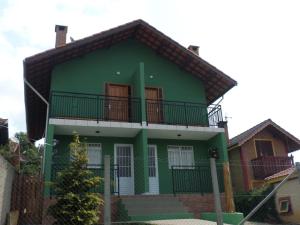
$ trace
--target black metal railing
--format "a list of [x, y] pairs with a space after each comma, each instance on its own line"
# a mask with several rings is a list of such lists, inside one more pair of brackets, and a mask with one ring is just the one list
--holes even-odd
[[[202, 193], [200, 194], [209, 193], [213, 193], [212, 180], [211, 173], [209, 164], [205, 165], [197, 166], [171, 166], [172, 176], [173, 194], [175, 195], [178, 193]], [[218, 180], [220, 192], [224, 192], [223, 166], [217, 166], [217, 170]]]
[[[98, 193], [104, 193], [104, 165], [95, 164], [90, 164], [86, 166], [88, 170], [92, 171], [92, 176], [97, 176], [101, 178], [100, 185], [90, 190], [91, 192]], [[110, 173], [111, 181], [111, 193], [119, 195], [120, 191], [119, 188], [119, 169], [118, 165], [112, 165], [111, 168], [111, 175]], [[70, 164], [53, 163], [51, 169], [51, 182], [53, 182], [57, 179], [58, 173], [59, 172], [63, 171]], [[55, 195], [55, 191], [53, 187], [51, 187], [50, 190], [50, 196], [54, 196]]]
[[222, 114], [221, 105], [213, 105], [208, 107], [204, 104], [187, 102], [173, 101], [169, 101], [159, 100], [161, 101], [146, 99], [146, 107], [147, 121], [148, 123], [167, 124], [173, 125], [196, 126], [200, 126], [209, 127], [207, 126], [218, 127], [219, 122], [223, 121]]
[[50, 117], [53, 118], [83, 119], [85, 120], [108, 121], [135, 122], [141, 123], [141, 103], [140, 98], [128, 97], [119, 97], [103, 95], [89, 94], [76, 93], [66, 92], [52, 92], [51, 96], [51, 100]]

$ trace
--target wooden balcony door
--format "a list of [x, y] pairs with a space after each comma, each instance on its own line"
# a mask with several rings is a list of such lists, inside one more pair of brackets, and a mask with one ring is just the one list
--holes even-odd
[[126, 85], [114, 84], [106, 84], [106, 96], [107, 94], [106, 107], [107, 108], [106, 112], [108, 120], [115, 121], [128, 121], [129, 119], [129, 106], [130, 90], [130, 86]]
[[162, 89], [158, 88], [146, 87], [145, 89], [145, 93], [147, 108], [147, 122], [150, 123], [161, 123], [163, 120], [163, 115], [162, 98]]

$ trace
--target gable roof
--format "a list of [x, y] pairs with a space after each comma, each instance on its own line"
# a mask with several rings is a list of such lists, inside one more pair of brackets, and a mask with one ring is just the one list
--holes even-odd
[[[208, 104], [212, 103], [237, 84], [237, 82], [172, 39], [142, 20], [138, 20], [116, 27], [73, 42], [69, 43], [62, 47], [54, 48], [27, 58], [23, 61], [24, 71], [24, 77], [45, 99], [49, 99], [50, 80], [51, 72], [55, 65], [59, 64], [99, 49], [106, 48], [127, 39], [132, 38], [137, 40], [156, 51], [160, 55], [166, 58], [179, 66], [179, 67], [201, 79], [204, 85]], [[33, 139], [38, 139], [42, 137], [45, 125], [46, 111], [46, 105], [24, 84], [27, 129], [29, 137]]]
[[270, 119], [268, 119], [251, 128], [236, 136], [229, 140], [229, 149], [240, 146], [242, 145], [253, 137], [258, 133], [265, 129], [271, 129], [272, 131], [273, 132], [278, 134], [282, 139], [287, 141], [288, 148], [288, 152], [292, 152], [300, 149], [300, 140], [282, 128]]

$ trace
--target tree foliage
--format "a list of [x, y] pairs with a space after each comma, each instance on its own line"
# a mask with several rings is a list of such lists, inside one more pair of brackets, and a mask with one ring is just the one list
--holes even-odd
[[63, 171], [58, 173], [56, 181], [53, 184], [56, 195], [57, 202], [53, 205], [49, 207], [49, 212], [57, 221], [53, 224], [62, 225], [70, 224], [75, 225], [89, 225], [96, 224], [99, 220], [100, 211], [99, 207], [103, 202], [99, 194], [89, 192], [91, 189], [100, 185], [100, 177], [93, 176], [92, 172], [87, 169], [87, 164], [88, 160], [87, 155], [87, 147], [85, 143], [81, 143], [78, 135], [75, 135], [73, 141], [70, 145], [72, 161]]
[[17, 152], [13, 152], [11, 148], [13, 140], [9, 140], [9, 144], [0, 147], [0, 154], [6, 159], [11, 162], [12, 158], [15, 157], [19, 157], [20, 159], [20, 168], [17, 168], [21, 173], [29, 175], [36, 175], [40, 173], [41, 165], [41, 153], [37, 147], [31, 142], [29, 140], [26, 133], [22, 132], [19, 132], [15, 134], [15, 137], [16, 141], [19, 145], [20, 153], [20, 155], [15, 155], [19, 153]]
[[[249, 214], [274, 188], [272, 185], [268, 185], [270, 186], [263, 186], [265, 187], [255, 189], [249, 192], [239, 193], [235, 196], [235, 199], [236, 211], [244, 213], [245, 216]], [[275, 199], [274, 195], [250, 218], [251, 220], [261, 222], [280, 222], [280, 219], [276, 210]]]
[[20, 172], [21, 172], [28, 175], [36, 175], [40, 172], [41, 166], [41, 154], [38, 150], [38, 149], [33, 143], [29, 141], [27, 134], [23, 132], [19, 132], [15, 134], [15, 138], [17, 139], [20, 146], [20, 153], [23, 160], [21, 160], [20, 165]]

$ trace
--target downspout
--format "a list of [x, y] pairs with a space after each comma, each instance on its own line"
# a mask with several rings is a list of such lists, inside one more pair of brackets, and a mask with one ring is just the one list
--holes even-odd
[[[44, 138], [45, 136], [44, 142], [45, 147], [47, 143], [46, 144], [47, 130], [48, 126], [49, 110], [49, 103], [35, 88], [27, 81], [25, 77], [26, 71], [25, 61], [23, 61], [24, 74], [23, 76], [24, 82], [38, 97], [45, 103], [47, 107], [46, 112], [46, 118], [45, 127]], [[45, 155], [45, 151], [44, 149], [43, 154], [42, 171], [44, 175], [44, 171]], [[24, 91], [25, 93], [25, 88]]]

